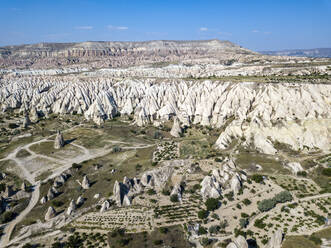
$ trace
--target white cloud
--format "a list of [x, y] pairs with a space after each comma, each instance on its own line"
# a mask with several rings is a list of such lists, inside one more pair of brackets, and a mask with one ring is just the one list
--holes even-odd
[[264, 34], [268, 35], [272, 33], [270, 32], [264, 32]]
[[89, 30], [93, 29], [93, 26], [78, 26], [76, 27], [75, 28], [75, 29], [82, 30]]
[[111, 30], [128, 30], [128, 27], [124, 26], [118, 26], [108, 25], [107, 28]]
[[208, 31], [208, 28], [206, 27], [200, 27], [200, 29], [199, 30], [203, 32], [206, 31]]
[[253, 33], [259, 33], [259, 30], [252, 30]]

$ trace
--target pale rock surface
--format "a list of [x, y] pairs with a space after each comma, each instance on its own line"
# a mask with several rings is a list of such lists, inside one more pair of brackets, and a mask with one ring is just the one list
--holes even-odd
[[174, 122], [171, 130], [170, 133], [173, 137], [180, 137], [182, 133], [182, 129], [181, 129], [179, 120], [176, 116], [174, 119]]
[[65, 143], [64, 144], [64, 139], [62, 133], [59, 131], [57, 131], [57, 135], [56, 135], [54, 143], [54, 147], [55, 149], [59, 149], [63, 147]]
[[239, 235], [234, 241], [229, 244], [228, 244], [226, 248], [248, 248], [248, 244], [246, 240], [243, 236]]
[[301, 171], [303, 171], [303, 169], [300, 163], [296, 162], [290, 162], [292, 163], [287, 163], [286, 166], [287, 167], [295, 174], [296, 174]]
[[90, 188], [90, 182], [87, 176], [85, 175], [83, 178], [82, 183], [81, 184], [82, 188], [86, 190]]
[[266, 248], [281, 248], [281, 246], [283, 239], [283, 235], [281, 231], [279, 230], [277, 230], [271, 237], [269, 241], [266, 246]]
[[31, 123], [31, 121], [28, 114], [26, 113], [24, 118], [23, 121], [23, 125], [22, 123], [23, 128], [27, 128]]
[[81, 206], [84, 202], [84, 198], [81, 196], [79, 196], [76, 201], [76, 205], [79, 206]]
[[105, 200], [102, 204], [100, 209], [100, 213], [102, 213], [106, 211], [110, 208], [110, 204], [108, 200]]
[[54, 208], [51, 206], [50, 206], [47, 211], [45, 215], [45, 220], [48, 221], [56, 216], [56, 212]]
[[71, 200], [71, 201], [68, 208], [66, 212], [68, 216], [69, 215], [72, 215], [73, 213], [76, 209], [76, 205], [74, 201], [75, 200]]

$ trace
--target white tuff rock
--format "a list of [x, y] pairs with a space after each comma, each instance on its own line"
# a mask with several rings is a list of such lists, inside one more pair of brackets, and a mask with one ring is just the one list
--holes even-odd
[[63, 136], [61, 132], [59, 131], [57, 131], [57, 133], [54, 143], [54, 147], [55, 149], [59, 149], [63, 147], [65, 143], [64, 142]]

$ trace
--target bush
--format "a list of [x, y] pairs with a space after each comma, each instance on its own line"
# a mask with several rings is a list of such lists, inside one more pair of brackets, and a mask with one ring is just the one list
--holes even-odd
[[11, 211], [8, 211], [4, 213], [1, 217], [1, 221], [2, 223], [6, 223], [12, 220], [16, 217], [16, 213]]
[[198, 232], [199, 235], [203, 235], [208, 233], [207, 232], [206, 228], [205, 228], [202, 226], [200, 226]]
[[160, 233], [166, 234], [167, 232], [168, 234], [169, 229], [166, 227], [160, 227], [159, 231], [160, 229]]
[[203, 246], [209, 246], [207, 245], [211, 244], [212, 241], [209, 239], [205, 237], [201, 239], [200, 244]]
[[159, 131], [155, 131], [154, 134], [153, 138], [156, 139], [162, 139], [163, 137], [162, 133]]
[[18, 127], [18, 125], [14, 123], [9, 123], [8, 127], [11, 129], [14, 129]]
[[292, 201], [293, 199], [293, 198], [290, 192], [288, 191], [282, 191], [273, 198], [277, 203], [286, 203], [284, 202]]
[[208, 211], [204, 210], [200, 210], [199, 212], [198, 210], [198, 218], [200, 219], [204, 219], [208, 217]]
[[330, 177], [331, 177], [331, 168], [323, 168], [322, 172], [322, 176], [323, 175]]
[[164, 188], [162, 191], [162, 194], [166, 196], [169, 196], [170, 195], [170, 191], [169, 190]]
[[170, 201], [173, 202], [178, 202], [179, 201], [178, 196], [179, 195], [175, 194], [170, 196]]
[[59, 207], [63, 205], [64, 203], [61, 201], [57, 200], [53, 200], [52, 203], [53, 206], [55, 207]]
[[307, 177], [307, 172], [305, 171], [299, 171], [298, 173], [297, 171], [297, 176]]
[[230, 192], [226, 194], [225, 193], [225, 197], [230, 201], [233, 201], [235, 199], [233, 198], [234, 194], [232, 190], [231, 192]]
[[114, 146], [112, 149], [113, 153], [116, 153], [121, 151], [121, 148], [118, 146]]
[[208, 230], [209, 232], [209, 233], [213, 234], [217, 234], [219, 232], [220, 228], [220, 226], [216, 225], [212, 225], [214, 226], [210, 226]]
[[80, 169], [82, 166], [80, 164], [74, 163], [72, 165], [73, 170], [74, 169]]
[[254, 226], [260, 229], [264, 229], [266, 226], [266, 225], [263, 221], [263, 219], [258, 219], [254, 222]]
[[207, 211], [212, 211], [216, 210], [219, 206], [219, 201], [217, 199], [213, 198], [208, 198], [205, 203], [205, 205], [207, 209]]
[[322, 244], [322, 240], [320, 238], [313, 235], [312, 235], [308, 238], [317, 245], [321, 245]]
[[154, 245], [160, 245], [164, 242], [161, 240], [156, 240], [152, 243], [154, 243]]
[[244, 218], [242, 218], [239, 220], [239, 224], [241, 228], [246, 228], [246, 227], [249, 223], [248, 219]]
[[243, 200], [244, 205], [248, 206], [249, 204], [250, 206], [251, 202], [250, 200], [246, 198], [246, 199]]
[[257, 183], [262, 183], [263, 181], [263, 176], [258, 174], [253, 174], [255, 175], [252, 175], [251, 179]]
[[276, 203], [277, 202], [273, 199], [264, 199], [266, 200], [262, 200], [258, 205], [258, 209], [262, 212], [265, 212], [270, 210], [271, 209], [275, 207]]
[[157, 192], [153, 189], [148, 189], [147, 192], [148, 195], [155, 195], [156, 193]]

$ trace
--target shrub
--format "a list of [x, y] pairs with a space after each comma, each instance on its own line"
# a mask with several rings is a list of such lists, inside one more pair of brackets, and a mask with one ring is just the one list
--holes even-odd
[[168, 196], [170, 195], [170, 191], [169, 190], [164, 188], [162, 191], [162, 194]]
[[265, 212], [270, 210], [271, 209], [275, 207], [276, 203], [277, 202], [273, 199], [264, 199], [266, 200], [262, 200], [258, 205], [258, 209], [262, 212]]
[[323, 168], [322, 172], [322, 176], [323, 175], [330, 177], [331, 177], [331, 168]]
[[297, 176], [307, 177], [307, 172], [305, 171], [299, 171], [298, 173], [297, 171]]
[[121, 148], [118, 146], [114, 146], [112, 149], [113, 152], [116, 153], [121, 151]]
[[254, 226], [260, 229], [264, 229], [266, 226], [266, 225], [263, 221], [263, 219], [257, 219], [256, 221], [255, 219]]
[[178, 196], [179, 195], [175, 194], [170, 196], [170, 201], [173, 202], [178, 202], [179, 201]]
[[164, 242], [161, 240], [156, 240], [152, 243], [154, 243], [154, 245], [160, 245]]
[[203, 238], [202, 238], [200, 242], [202, 246], [209, 246], [207, 245], [211, 244], [212, 241], [209, 239], [205, 237]]
[[249, 223], [248, 219], [244, 218], [242, 218], [239, 220], [239, 224], [241, 228], [246, 228], [246, 227]]
[[212, 225], [214, 226], [210, 226], [208, 230], [210, 232], [208, 233], [214, 234], [218, 233], [220, 229], [220, 226], [216, 225]]
[[204, 210], [200, 210], [199, 212], [198, 210], [198, 218], [200, 219], [204, 219], [208, 217], [208, 211]]
[[250, 200], [246, 198], [246, 199], [243, 200], [244, 205], [248, 206], [249, 204], [250, 206], [251, 202]]
[[288, 191], [282, 191], [273, 198], [277, 203], [284, 203], [288, 201], [292, 201], [293, 198], [290, 192]]
[[53, 206], [55, 207], [59, 207], [63, 205], [64, 203], [61, 201], [57, 200], [53, 200], [52, 203]]
[[159, 131], [155, 131], [154, 134], [153, 138], [156, 139], [162, 139], [163, 137], [162, 133]]
[[14, 123], [9, 123], [8, 126], [10, 129], [14, 129], [18, 127], [18, 125]]
[[216, 210], [219, 206], [219, 201], [217, 199], [213, 198], [208, 198], [205, 203], [205, 205], [207, 209], [207, 211], [212, 211]]
[[309, 238], [309, 239], [315, 243], [317, 245], [321, 245], [322, 244], [322, 240], [318, 237], [317, 237], [312, 234]]
[[74, 163], [72, 165], [73, 170], [74, 169], [80, 169], [82, 166], [80, 164]]
[[234, 194], [232, 190], [231, 192], [230, 192], [226, 194], [225, 193], [225, 197], [230, 201], [233, 201], [235, 199], [233, 198]]
[[2, 214], [1, 218], [1, 222], [4, 223], [6, 223], [12, 220], [16, 217], [16, 213], [11, 211], [9, 211], [5, 212], [4, 214]]
[[252, 175], [251, 179], [257, 183], [262, 183], [263, 181], [263, 176], [258, 174], [253, 174], [255, 175]]
[[150, 195], [155, 195], [156, 193], [157, 192], [153, 189], [148, 189], [147, 194]]
[[206, 228], [205, 228], [202, 226], [200, 226], [198, 232], [199, 235], [207, 234], [207, 232]]
[[160, 229], [160, 233], [166, 234], [167, 232], [168, 234], [169, 229], [166, 227], [161, 227]]

